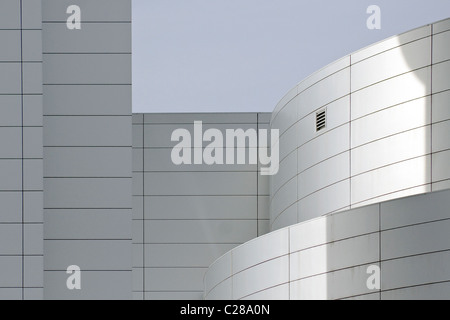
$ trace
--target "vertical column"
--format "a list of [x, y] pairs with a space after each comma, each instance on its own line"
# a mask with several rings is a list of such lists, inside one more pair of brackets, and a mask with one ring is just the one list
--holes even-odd
[[144, 114], [133, 114], [133, 234], [133, 300], [145, 300], [145, 270], [144, 266], [145, 254], [144, 231], [144, 190], [143, 186], [144, 176], [144, 124]]
[[23, 191], [22, 195], [23, 247], [23, 299], [43, 299], [43, 294], [43, 111], [42, 98], [43, 90], [42, 83], [43, 79], [42, 70], [42, 26], [41, 1], [29, 0], [21, 0], [22, 19], [21, 42], [22, 68], [22, 181]]
[[[258, 173], [257, 171], [258, 179], [257, 206], [258, 218], [258, 236], [261, 236], [270, 232], [270, 215], [269, 211], [270, 207], [270, 184], [271, 176], [267, 176], [261, 175], [261, 165], [259, 162]], [[270, 151], [271, 142], [270, 125], [271, 113], [257, 113], [258, 121], [257, 125], [258, 131], [258, 136], [260, 129], [268, 131], [267, 140], [267, 145]], [[259, 140], [259, 146], [261, 143]]]
[[0, 299], [42, 299], [43, 276], [42, 215], [42, 69], [41, 46], [41, 1], [23, 0], [5, 0], [0, 3], [0, 169], [0, 204]]
[[22, 299], [22, 275], [23, 271], [22, 258], [22, 139], [22, 99], [21, 76], [21, 23], [20, 0], [8, 0], [0, 3], [0, 104], [0, 173], [2, 177], [0, 181], [0, 200], [2, 204], [0, 212], [0, 299]]
[[[44, 207], [45, 233], [44, 240], [45, 258], [44, 265], [45, 285], [44, 296], [48, 299], [128, 299], [132, 297], [131, 196], [132, 144], [131, 129], [131, 0], [43, 0], [44, 102]], [[70, 290], [66, 284], [68, 277], [67, 268], [73, 265], [81, 269], [81, 289]], [[66, 21], [75, 22], [79, 12], [80, 28], [70, 28]]]

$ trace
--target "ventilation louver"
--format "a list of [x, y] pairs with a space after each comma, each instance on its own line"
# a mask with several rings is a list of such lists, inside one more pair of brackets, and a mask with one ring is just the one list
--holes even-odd
[[316, 113], [316, 130], [317, 132], [322, 130], [326, 128], [326, 110], [322, 110]]

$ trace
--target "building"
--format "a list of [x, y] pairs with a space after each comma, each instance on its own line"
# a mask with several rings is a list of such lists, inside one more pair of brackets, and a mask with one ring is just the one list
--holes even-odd
[[[441, 21], [380, 42], [329, 65], [295, 86], [280, 102], [273, 113], [217, 114], [131, 114], [131, 0], [3, 0], [0, 4], [0, 146], [0, 242], [0, 299], [341, 299], [450, 298], [449, 242], [450, 133], [450, 20]], [[279, 129], [280, 172], [272, 176], [263, 176], [259, 164], [219, 165], [175, 165], [171, 160], [173, 130], [184, 128], [192, 132], [194, 121], [202, 121], [204, 128], [226, 129]], [[81, 267], [81, 290], [69, 290], [67, 283], [69, 266]], [[374, 289], [367, 285], [372, 266], [381, 271], [381, 286]], [[81, 29], [69, 27], [67, 21], [74, 12], [73, 4], [81, 9]], [[243, 147], [248, 155], [253, 149], [249, 143]]]
[[[37, 0], [5, 0], [0, 2], [0, 88], [2, 132], [0, 169], [4, 178], [1, 186], [0, 251], [0, 298], [22, 299], [107, 298], [131, 298], [132, 263], [131, 258], [132, 169], [131, 98], [131, 1], [117, 0], [83, 1]], [[78, 264], [83, 270], [83, 289], [79, 291], [67, 291], [67, 267]], [[82, 29], [68, 29], [68, 7], [78, 4], [82, 11]]]

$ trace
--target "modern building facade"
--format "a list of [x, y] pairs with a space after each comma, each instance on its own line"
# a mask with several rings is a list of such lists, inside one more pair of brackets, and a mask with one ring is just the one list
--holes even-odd
[[[0, 8], [0, 176], [0, 299], [341, 299], [450, 298], [449, 240], [450, 146], [450, 20], [442, 21], [375, 44], [329, 65], [294, 87], [278, 104], [273, 113], [211, 114], [131, 114], [131, 0], [2, 0]], [[204, 128], [253, 130], [276, 129], [281, 133], [275, 145], [280, 151], [279, 173], [272, 176], [262, 176], [260, 164], [220, 165], [175, 165], [171, 160], [173, 130], [184, 128], [193, 133], [194, 121], [202, 121]], [[69, 266], [81, 268], [81, 289], [70, 290], [67, 285]], [[367, 286], [368, 269], [374, 267], [381, 269], [381, 285], [376, 290]], [[81, 29], [67, 27], [67, 21], [75, 4], [81, 10]], [[248, 156], [253, 149], [248, 143], [242, 148]]]
[[[448, 207], [449, 190], [444, 190], [370, 205], [317, 218], [272, 232], [236, 248], [214, 262], [207, 272], [205, 278], [205, 299], [284, 300], [338, 299], [345, 300], [449, 299], [449, 272], [448, 230], [450, 218]], [[372, 276], [379, 276], [377, 280]]]
[[[450, 156], [449, 123], [450, 19], [402, 34], [361, 50], [326, 67], [299, 84], [282, 99], [272, 115], [271, 126], [280, 130], [280, 172], [271, 179], [270, 216], [271, 233], [240, 246], [217, 260], [209, 269], [205, 278], [205, 299], [450, 299], [450, 270], [448, 266], [448, 243]], [[367, 285], [373, 267], [380, 269], [380, 286], [374, 289]]]
[[[43, 43], [44, 157], [44, 219], [45, 223], [44, 242], [44, 299], [78, 298], [89, 299], [98, 297], [124, 299], [131, 298], [132, 267], [131, 262], [131, 222], [132, 204], [131, 149], [132, 145], [131, 122], [131, 1], [115, 0], [88, 1], [69, 1], [52, 0], [42, 1]], [[66, 290], [67, 268], [71, 265], [78, 265], [83, 271], [83, 290]], [[67, 8], [72, 5], [78, 5], [81, 12], [81, 30], [67, 28]]]
[[43, 291], [43, 150], [42, 136], [43, 124], [42, 101], [42, 29], [40, 3], [36, 1], [13, 1], [7, 0], [0, 3], [0, 132], [0, 176], [0, 298], [31, 299], [42, 297]]
[[[271, 193], [271, 218], [272, 230], [334, 212], [406, 196], [439, 190], [448, 187], [448, 174], [443, 170], [449, 159], [447, 139], [448, 127], [448, 86], [445, 78], [449, 67], [447, 21], [423, 27], [365, 48], [326, 67], [299, 84], [287, 94], [275, 109], [271, 123], [272, 127], [280, 129], [280, 174], [274, 176]], [[316, 132], [315, 114], [322, 110], [326, 111], [326, 128]]]
[[[250, 113], [246, 114], [133, 114], [133, 253], [134, 297], [140, 299], [201, 299], [203, 295], [203, 278], [206, 270], [212, 262], [238, 245], [269, 232], [269, 176], [260, 176], [258, 165], [174, 165], [171, 160], [171, 153], [177, 142], [171, 142], [172, 132], [179, 128], [185, 128], [193, 134], [193, 121], [202, 121], [204, 130], [215, 128], [223, 132], [227, 129], [268, 129], [271, 114]], [[248, 148], [244, 151], [248, 154]]]
[[[131, 227], [132, 199], [131, 152], [132, 148], [131, 121], [131, 1], [113, 0], [88, 1], [32, 0], [5, 0], [0, 3], [0, 34], [2, 45], [0, 51], [1, 84], [0, 89], [2, 130], [1, 151], [2, 188], [1, 193], [0, 298], [23, 299], [78, 299], [103, 298], [130, 299], [132, 295]], [[83, 290], [67, 290], [67, 267], [77, 264], [83, 271]], [[68, 7], [76, 4], [81, 10], [81, 29], [69, 29], [66, 24], [71, 12]]]

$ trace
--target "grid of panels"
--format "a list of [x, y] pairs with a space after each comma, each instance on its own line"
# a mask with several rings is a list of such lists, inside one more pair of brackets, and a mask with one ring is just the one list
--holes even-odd
[[[274, 230], [326, 214], [401, 197], [446, 189], [450, 184], [450, 173], [448, 167], [450, 152], [447, 138], [450, 131], [448, 105], [450, 88], [448, 84], [450, 32], [447, 19], [406, 33], [361, 50], [324, 68], [301, 83], [282, 100], [273, 115], [272, 128], [280, 128], [280, 173], [274, 177], [271, 192], [271, 229]], [[316, 111], [327, 108], [327, 127], [319, 132], [315, 131]]]
[[2, 178], [0, 184], [0, 299], [42, 299], [43, 295], [43, 190], [42, 173], [43, 169], [42, 140], [42, 101], [41, 6], [40, 1], [26, 0], [3, 0], [0, 4], [0, 77], [0, 174]]
[[[450, 191], [446, 190], [371, 205], [318, 218], [275, 231], [254, 241], [242, 245], [215, 262], [208, 271], [205, 277], [205, 298], [211, 300], [217, 299], [270, 300], [278, 299], [289, 300], [312, 300], [359, 299], [363, 300], [446, 299], [450, 298], [449, 237], [450, 213], [448, 209]], [[367, 287], [367, 282], [374, 273], [368, 269], [374, 266], [380, 267], [380, 288]]]
[[[46, 228], [44, 237], [45, 257], [44, 265], [45, 285], [44, 295], [46, 299], [131, 299], [132, 284], [131, 251], [131, 144], [131, 0], [90, 1], [86, 0], [43, 0], [44, 126], [44, 211]], [[81, 267], [81, 290], [68, 290], [66, 286], [67, 275], [66, 270], [71, 264]], [[81, 10], [81, 30], [69, 30], [66, 25], [66, 10], [71, 5], [78, 5]]]
[[203, 276], [208, 266], [216, 259], [233, 248], [268, 231], [268, 189], [269, 177], [260, 175], [257, 165], [189, 165], [175, 166], [171, 160], [171, 151], [176, 142], [171, 142], [171, 134], [175, 129], [182, 128], [192, 130], [194, 121], [202, 121], [204, 129], [216, 128], [225, 133], [224, 129], [268, 129], [270, 114], [253, 114], [133, 114], [133, 121], [133, 290], [135, 299], [201, 299], [203, 292]]

